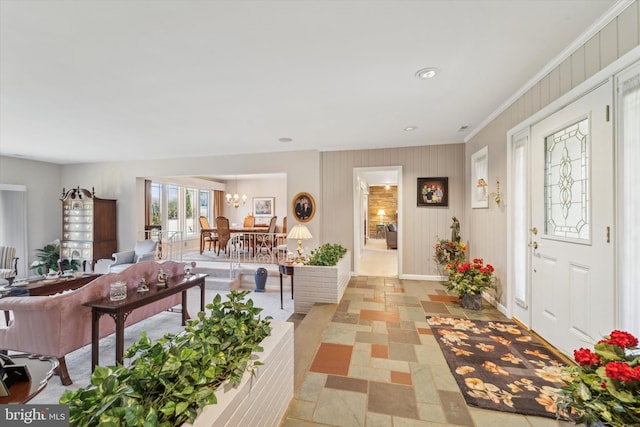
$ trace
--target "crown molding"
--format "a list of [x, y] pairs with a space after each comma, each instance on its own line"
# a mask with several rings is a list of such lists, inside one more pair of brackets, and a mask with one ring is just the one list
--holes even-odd
[[557, 67], [580, 47], [583, 45], [619, 15], [628, 7], [636, 1], [634, 0], [619, 0], [603, 15], [553, 59], [548, 63], [515, 93], [495, 110], [464, 138], [464, 143], [468, 142], [483, 129], [499, 116], [554, 69]]

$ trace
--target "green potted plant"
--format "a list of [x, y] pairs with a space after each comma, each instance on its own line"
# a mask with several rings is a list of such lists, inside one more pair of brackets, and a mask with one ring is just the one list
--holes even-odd
[[451, 270], [448, 282], [447, 281], [448, 290], [455, 293], [459, 297], [464, 308], [479, 310], [482, 306], [482, 292], [495, 288], [494, 277], [493, 275], [494, 269], [490, 263], [485, 265], [482, 259], [476, 258], [470, 263], [465, 263], [459, 264], [456, 268]]
[[565, 385], [556, 404], [561, 412], [574, 415], [576, 424], [623, 426], [640, 426], [640, 351], [637, 338], [628, 332], [615, 330], [594, 345], [594, 351], [584, 348], [574, 350], [574, 358], [578, 365], [565, 368]]
[[168, 334], [153, 344], [144, 332], [139, 341], [126, 351], [125, 357], [132, 360], [129, 366], [97, 367], [91, 377], [90, 386], [75, 391], [67, 390], [60, 399], [60, 403], [69, 405], [70, 423], [75, 426], [119, 426], [134, 425], [157, 426], [174, 426], [193, 421], [204, 406], [216, 403], [215, 389], [225, 382], [238, 383], [245, 372], [263, 363], [251, 359], [252, 353], [262, 350], [260, 342], [271, 333], [270, 318], [260, 319], [261, 308], [253, 307], [253, 300], [243, 301], [249, 291], [232, 291], [224, 302], [219, 294], [206, 307], [210, 313], [200, 312], [197, 320], [189, 320], [183, 333], [176, 335]]
[[294, 269], [296, 296], [294, 300], [294, 313], [308, 313], [316, 303], [339, 303], [344, 293], [351, 276], [351, 257], [346, 248], [339, 244], [326, 243], [311, 252], [301, 267], [296, 265]]
[[38, 259], [31, 264], [29, 268], [36, 271], [40, 275], [46, 274], [50, 270], [58, 271], [59, 268], [58, 261], [61, 261], [62, 271], [67, 270], [71, 270], [78, 271], [78, 264], [76, 260], [60, 260], [60, 240], [57, 239], [47, 244], [41, 249], [36, 249], [36, 255]]
[[308, 258], [304, 261], [304, 265], [321, 266], [335, 266], [346, 253], [348, 250], [339, 244], [332, 244], [326, 243], [314, 250], [312, 250]]

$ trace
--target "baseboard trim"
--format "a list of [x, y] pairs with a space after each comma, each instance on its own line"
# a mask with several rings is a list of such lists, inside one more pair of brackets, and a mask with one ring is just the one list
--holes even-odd
[[407, 274], [403, 274], [399, 276], [400, 279], [413, 280], [435, 281], [441, 282], [447, 279], [443, 276], [429, 275], [417, 275]]

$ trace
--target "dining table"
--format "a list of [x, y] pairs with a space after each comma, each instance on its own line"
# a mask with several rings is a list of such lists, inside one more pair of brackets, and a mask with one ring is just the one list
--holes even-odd
[[[255, 234], [260, 233], [268, 233], [268, 226], [255, 226], [251, 227], [237, 226], [231, 226], [229, 229], [230, 233], [240, 233], [247, 234], [251, 233]], [[205, 244], [205, 237], [210, 233], [217, 236], [217, 226], [212, 228], [202, 228], [200, 235], [200, 254], [202, 254], [204, 250]]]

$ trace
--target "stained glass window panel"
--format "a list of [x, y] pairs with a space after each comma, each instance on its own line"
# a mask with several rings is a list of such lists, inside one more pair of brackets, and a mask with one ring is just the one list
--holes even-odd
[[545, 234], [554, 237], [586, 240], [590, 240], [589, 173], [589, 122], [586, 118], [578, 122], [556, 132], [545, 138]]

